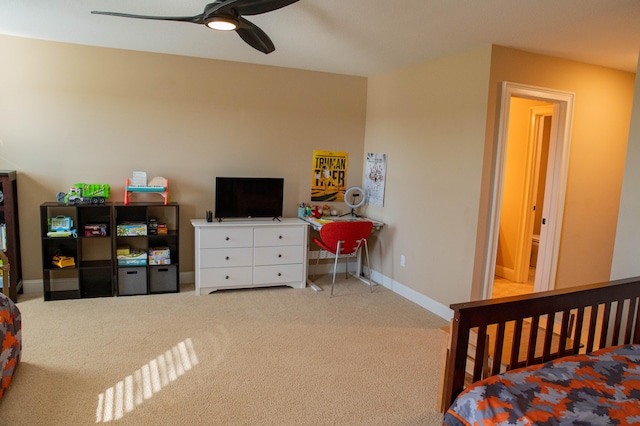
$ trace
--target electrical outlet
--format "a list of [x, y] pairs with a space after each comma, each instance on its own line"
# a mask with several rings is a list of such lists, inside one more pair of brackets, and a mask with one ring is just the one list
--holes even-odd
[[400, 260], [400, 264], [403, 268], [405, 265], [405, 256], [403, 255], [401, 255]]

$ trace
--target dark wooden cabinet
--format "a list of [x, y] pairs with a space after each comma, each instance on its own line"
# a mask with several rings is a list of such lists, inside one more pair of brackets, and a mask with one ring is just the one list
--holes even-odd
[[[42, 260], [44, 301], [74, 298], [103, 297], [110, 297], [114, 295], [115, 283], [113, 253], [113, 208], [111, 204], [89, 205], [70, 205], [48, 202], [40, 206], [42, 245]], [[70, 220], [73, 232], [51, 232], [58, 228], [51, 223]], [[54, 261], [56, 256], [64, 256], [64, 263]]]
[[[8, 294], [11, 299], [16, 303], [18, 293], [22, 293], [22, 273], [18, 213], [17, 183], [15, 171], [0, 170], [0, 247], [5, 253], [9, 261], [10, 269], [10, 277], [8, 284], [8, 293], [4, 287], [4, 292]], [[6, 284], [3, 279], [3, 286]]]
[[[126, 204], [116, 203], [114, 207], [115, 233], [114, 254], [117, 264], [117, 292], [118, 296], [179, 292], [179, 204], [171, 202], [167, 204], [159, 203], [132, 203]], [[119, 253], [129, 253], [129, 258], [121, 254], [119, 259]], [[139, 256], [133, 255], [139, 252]]]
[[[55, 300], [77, 298], [119, 296], [179, 292], [179, 207], [177, 203], [133, 203], [127, 204], [117, 203], [68, 205], [55, 202], [47, 202], [40, 206], [44, 300]], [[71, 221], [71, 231], [57, 231], [65, 221]], [[128, 256], [135, 253], [139, 256]]]

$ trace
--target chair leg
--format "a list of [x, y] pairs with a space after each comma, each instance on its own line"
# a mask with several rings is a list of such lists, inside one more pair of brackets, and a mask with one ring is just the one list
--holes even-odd
[[373, 292], [373, 284], [372, 277], [371, 279], [372, 274], [370, 266], [369, 258], [368, 245], [366, 239], [364, 242], [364, 246], [366, 259], [367, 267], [369, 276], [368, 277], [370, 287], [370, 291]]
[[335, 255], [334, 267], [332, 283], [330, 298], [331, 296], [332, 298], [335, 281], [337, 269], [337, 265], [341, 248], [341, 241], [338, 241], [337, 248]]
[[345, 257], [345, 279], [348, 279], [349, 275], [348, 276], [349, 262], [349, 256]]

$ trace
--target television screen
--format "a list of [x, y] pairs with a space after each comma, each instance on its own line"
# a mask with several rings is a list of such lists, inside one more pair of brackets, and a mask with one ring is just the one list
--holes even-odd
[[215, 217], [220, 220], [224, 218], [276, 218], [282, 216], [283, 211], [284, 178], [260, 178], [238, 177], [216, 177], [215, 206]]

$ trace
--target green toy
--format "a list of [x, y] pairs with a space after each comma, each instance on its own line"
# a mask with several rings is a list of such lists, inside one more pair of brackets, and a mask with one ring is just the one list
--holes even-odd
[[56, 198], [59, 203], [70, 204], [104, 204], [109, 197], [110, 191], [110, 185], [106, 184], [96, 184], [76, 183], [69, 191], [68, 193], [60, 192], [58, 193]]

